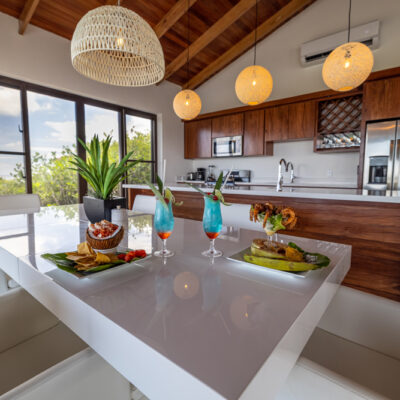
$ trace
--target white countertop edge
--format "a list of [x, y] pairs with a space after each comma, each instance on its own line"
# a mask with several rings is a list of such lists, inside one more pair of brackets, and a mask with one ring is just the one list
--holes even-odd
[[[279, 192], [271, 190], [264, 190], [260, 189], [252, 190], [235, 190], [225, 189], [221, 191], [224, 193], [237, 195], [260, 196], [282, 197], [295, 198], [321, 199], [330, 200], [357, 201], [388, 203], [400, 203], [400, 197], [392, 197], [367, 195], [347, 194], [313, 193], [291, 192]], [[187, 186], [172, 186], [166, 185], [173, 191], [193, 191], [195, 190]], [[147, 185], [141, 184], [124, 184], [123, 188], [142, 189], [149, 189]], [[207, 191], [207, 187], [201, 190]]]
[[[269, 387], [269, 393], [274, 393], [276, 396], [296, 363], [299, 354], [303, 349], [312, 334], [320, 319], [323, 316], [349, 270], [351, 262], [351, 246], [347, 246], [347, 251], [345, 251], [339, 262], [343, 262], [343, 266], [348, 265], [347, 267], [339, 269], [333, 269], [325, 281], [315, 294], [276, 347], [271, 355], [265, 362], [240, 396], [240, 400], [265, 400], [265, 387]], [[275, 373], [278, 370], [280, 374]], [[281, 372], [285, 370], [285, 374]]]
[[[81, 300], [62, 288], [50, 278], [37, 271], [20, 257], [18, 261], [19, 267], [19, 276], [18, 283], [66, 325], [129, 381], [148, 397], [155, 400], [168, 398], [179, 400], [226, 400], [223, 396], [161, 354]], [[71, 309], [80, 310], [80, 313], [71, 313]], [[68, 307], [63, 306], [68, 303]], [[153, 384], [157, 380], [157, 385]]]
[[[310, 182], [297, 180], [294, 182], [284, 182], [282, 186], [289, 187], [297, 187], [316, 188], [337, 189], [335, 188], [352, 189], [357, 189], [357, 185], [355, 183], [347, 182], [340, 182], [340, 181], [332, 183], [320, 182]], [[239, 182], [235, 184], [238, 186], [267, 186], [276, 187], [278, 181], [274, 181], [263, 181], [243, 182]], [[174, 183], [181, 185], [188, 183], [195, 184], [204, 184], [206, 181], [196, 181], [183, 180], [181, 181], [177, 181]]]

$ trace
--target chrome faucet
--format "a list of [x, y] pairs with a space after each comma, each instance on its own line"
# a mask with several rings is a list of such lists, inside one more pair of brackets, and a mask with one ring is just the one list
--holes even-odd
[[282, 158], [279, 163], [278, 174], [278, 178], [277, 182], [276, 191], [282, 191], [283, 177], [282, 164], [282, 162], [286, 171], [287, 169], [287, 164], [286, 160]]
[[294, 167], [292, 162], [291, 161], [286, 164], [286, 171], [287, 173], [289, 169], [289, 165], [291, 169], [290, 170], [290, 183], [293, 183], [294, 181]]

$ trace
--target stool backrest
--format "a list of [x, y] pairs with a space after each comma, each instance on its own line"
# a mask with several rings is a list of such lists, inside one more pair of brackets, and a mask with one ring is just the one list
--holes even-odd
[[36, 194], [19, 194], [17, 195], [8, 195], [0, 196], [0, 215], [8, 215], [22, 213], [31, 212], [35, 212], [39, 211], [41, 205], [40, 202], [40, 197]]
[[150, 214], [155, 214], [156, 203], [156, 199], [155, 196], [137, 195], [136, 195], [132, 209], [135, 213]]

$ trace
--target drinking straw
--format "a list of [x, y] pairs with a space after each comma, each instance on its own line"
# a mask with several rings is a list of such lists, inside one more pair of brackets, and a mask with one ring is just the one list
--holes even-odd
[[166, 170], [166, 159], [164, 159], [163, 162], [162, 180], [164, 186], [165, 186], [165, 182]]
[[224, 182], [221, 188], [221, 190], [223, 189], [228, 180], [233, 169], [233, 166], [232, 166], [228, 173]]

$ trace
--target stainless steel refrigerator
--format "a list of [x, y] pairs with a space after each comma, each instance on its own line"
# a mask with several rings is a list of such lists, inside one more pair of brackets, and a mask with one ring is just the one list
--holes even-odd
[[363, 184], [363, 188], [375, 194], [390, 195], [395, 191], [400, 191], [400, 120], [393, 120], [389, 121], [367, 123], [365, 150]]

